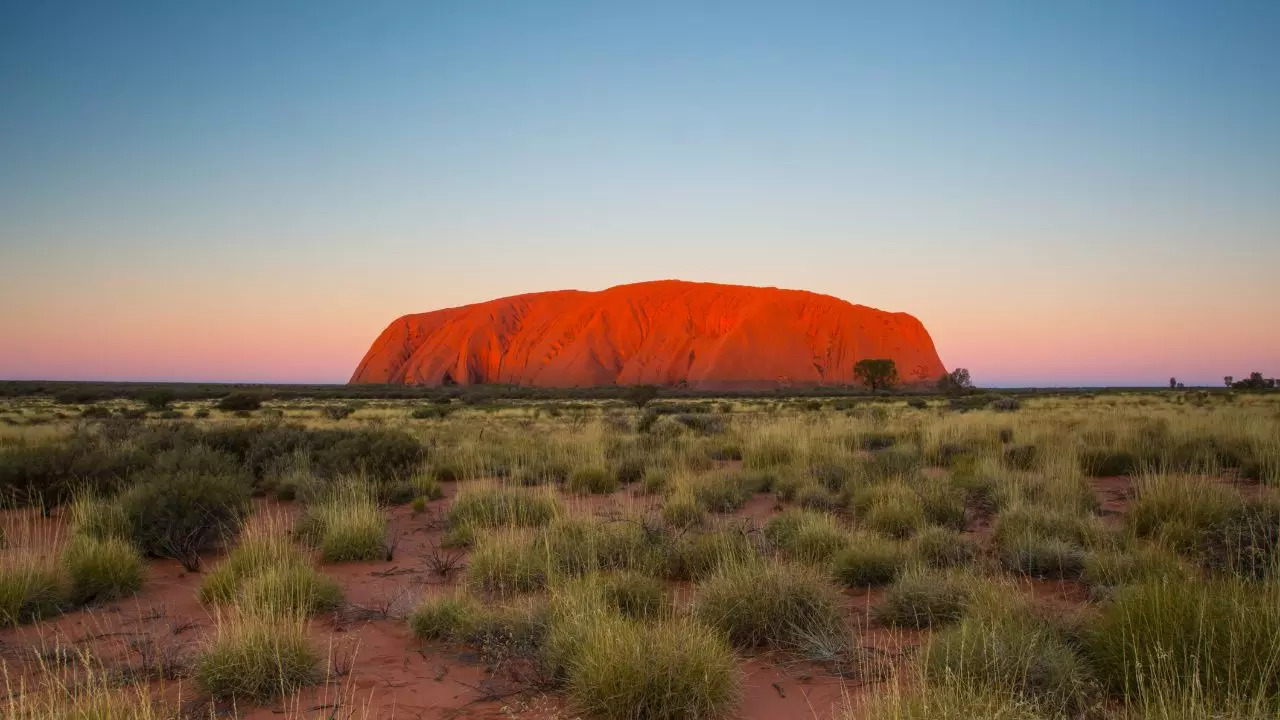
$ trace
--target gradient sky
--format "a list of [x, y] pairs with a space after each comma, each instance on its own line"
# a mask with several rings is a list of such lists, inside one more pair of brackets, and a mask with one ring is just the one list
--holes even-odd
[[946, 365], [968, 367], [979, 385], [1160, 384], [1170, 377], [1218, 385], [1222, 376], [1280, 370], [1280, 2], [1024, 2], [853, 3], [305, 2], [126, 3], [9, 1], [0, 3], [0, 378], [344, 382], [378, 332], [395, 316], [531, 291], [674, 278], [808, 289], [921, 318]]

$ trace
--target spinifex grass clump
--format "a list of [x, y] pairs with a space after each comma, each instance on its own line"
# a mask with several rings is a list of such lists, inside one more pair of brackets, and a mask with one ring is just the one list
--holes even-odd
[[244, 612], [278, 616], [307, 615], [335, 608], [341, 601], [341, 593], [336, 582], [316, 570], [305, 555], [291, 543], [281, 522], [272, 519], [262, 528], [243, 534], [239, 543], [221, 564], [208, 573], [198, 591], [202, 602], [215, 605], [234, 605]]
[[216, 697], [235, 698], [260, 702], [291, 693], [320, 679], [320, 658], [308, 642], [305, 620], [299, 617], [248, 614], [219, 618], [215, 632], [198, 655], [195, 671], [196, 680], [205, 691]]
[[742, 528], [730, 526], [699, 533], [684, 533], [673, 540], [667, 557], [666, 576], [673, 580], [699, 580], [708, 577], [720, 569], [754, 561], [758, 558], [758, 552], [750, 537]]
[[647, 530], [643, 519], [634, 517], [611, 520], [563, 514], [537, 533], [538, 544], [542, 546], [556, 572], [569, 576], [578, 575], [597, 570], [628, 569], [656, 570], [664, 563], [666, 536]]
[[560, 504], [554, 495], [544, 491], [501, 486], [484, 485], [480, 486], [466, 486], [460, 489], [446, 516], [447, 538], [453, 540], [452, 544], [468, 544], [477, 530], [486, 528], [513, 527], [534, 527], [546, 525], [561, 512]]
[[1014, 505], [1002, 512], [997, 520], [992, 540], [999, 551], [1002, 564], [1008, 569], [1039, 578], [1079, 578], [1083, 572], [1089, 549], [1104, 544], [1107, 534], [1095, 516], [1053, 509], [1037, 505]]
[[1123, 588], [1117, 592], [1087, 636], [1086, 648], [1100, 678], [1125, 700], [1150, 706], [1182, 706], [1181, 697], [1193, 696], [1206, 708], [1252, 707], [1258, 711], [1280, 712], [1280, 585], [1232, 579], [1190, 581], [1179, 578], [1148, 582]]
[[1095, 590], [1105, 591], [1122, 586], [1136, 583], [1189, 577], [1190, 569], [1174, 552], [1156, 544], [1134, 544], [1129, 547], [1097, 550], [1089, 554], [1086, 558], [1082, 580]]
[[154, 698], [148, 684], [121, 684], [115, 673], [106, 667], [88, 650], [56, 644], [31, 653], [40, 660], [28, 675], [9, 675], [9, 668], [3, 669], [8, 697], [0, 701], [0, 715], [9, 720], [153, 720], [172, 717], [165, 707]]
[[689, 618], [667, 618], [654, 621], [635, 620], [620, 614], [609, 593], [609, 577], [590, 576], [552, 590], [547, 635], [542, 651], [545, 666], [558, 678], [563, 680], [570, 698], [590, 716], [618, 720], [719, 718], [729, 716], [740, 695], [740, 678], [733, 653], [719, 633]]
[[879, 621], [892, 626], [922, 628], [942, 625], [959, 620], [964, 613], [970, 597], [970, 588], [966, 578], [954, 573], [919, 569], [908, 569], [888, 589], [880, 603], [874, 610], [874, 615]]
[[926, 676], [933, 681], [958, 683], [971, 692], [1015, 697], [1030, 704], [1048, 716], [1073, 716], [1088, 703], [1091, 678], [1087, 665], [1074, 648], [1051, 627], [1027, 614], [1019, 613], [990, 618], [969, 618], [935, 636], [923, 652], [922, 663]]
[[870, 533], [863, 533], [852, 538], [845, 548], [836, 553], [831, 561], [832, 573], [841, 584], [854, 588], [877, 587], [890, 583], [901, 573], [908, 559], [908, 555], [899, 543]]
[[769, 520], [763, 528], [764, 536], [785, 555], [794, 559], [808, 562], [823, 563], [850, 543], [850, 535], [831, 514], [805, 509], [789, 509]]
[[600, 620], [571, 659], [566, 685], [569, 696], [590, 715], [608, 720], [676, 720], [727, 717], [738, 701], [740, 681], [734, 656], [716, 631], [682, 617], [651, 623], [611, 615]]
[[695, 611], [697, 618], [724, 633], [735, 646], [749, 648], [763, 646], [797, 652], [809, 656], [827, 656], [841, 650], [847, 645], [849, 638], [839, 593], [822, 571], [808, 566], [776, 561], [759, 561], [722, 569], [700, 584]]
[[850, 509], [867, 527], [888, 537], [902, 538], [910, 536], [927, 522], [924, 505], [919, 495], [913, 488], [902, 482], [890, 482], [881, 484], [864, 486], [853, 493], [850, 500]]
[[14, 625], [50, 617], [61, 612], [68, 603], [65, 577], [55, 558], [44, 558], [28, 557], [0, 564], [0, 626]]
[[1135, 484], [1136, 497], [1126, 519], [1132, 532], [1140, 537], [1154, 538], [1180, 551], [1193, 551], [1202, 546], [1214, 530], [1226, 526], [1234, 515], [1238, 514], [1244, 503], [1240, 495], [1230, 488], [1210, 482], [1203, 478], [1189, 476], [1148, 474], [1139, 478]]
[[92, 538], [102, 540], [112, 537], [127, 539], [131, 538], [132, 531], [129, 519], [118, 499], [109, 498], [83, 493], [76, 496], [68, 507], [70, 522], [73, 534], [86, 536]]
[[468, 567], [468, 579], [487, 591], [501, 595], [529, 592], [543, 588], [554, 571], [554, 562], [547, 552], [545, 544], [534, 530], [525, 528], [502, 528], [485, 532], [477, 536]]
[[567, 483], [567, 489], [571, 492], [577, 494], [607, 494], [617, 491], [620, 486], [618, 479], [603, 468], [591, 467], [578, 469], [571, 474]]
[[973, 562], [982, 551], [977, 542], [970, 537], [948, 528], [938, 527], [929, 527], [919, 532], [910, 542], [910, 553], [928, 566], [939, 568], [964, 566]]
[[308, 506], [298, 520], [297, 531], [302, 538], [318, 547], [323, 561], [331, 562], [361, 561], [387, 559], [388, 549], [385, 518], [368, 487], [354, 482], [343, 482], [333, 487], [316, 502]]
[[80, 535], [71, 539], [62, 555], [62, 562], [70, 582], [69, 599], [74, 604], [109, 601], [133, 594], [141, 588], [143, 581], [143, 562], [137, 550], [128, 542], [117, 537], [101, 539]]

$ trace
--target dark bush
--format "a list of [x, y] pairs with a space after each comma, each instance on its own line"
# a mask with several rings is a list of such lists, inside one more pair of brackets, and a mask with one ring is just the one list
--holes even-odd
[[891, 433], [881, 432], [864, 433], [860, 438], [860, 444], [863, 449], [869, 451], [876, 451], [886, 449], [893, 446], [897, 440], [896, 436]]
[[106, 394], [86, 389], [69, 389], [56, 393], [53, 397], [54, 401], [60, 404], [92, 404], [109, 398]]
[[674, 419], [690, 429], [702, 434], [714, 434], [723, 432], [725, 428], [723, 419], [715, 416], [704, 414], [686, 412], [673, 415]]
[[642, 456], [630, 456], [619, 459], [613, 466], [613, 473], [618, 483], [625, 485], [637, 482], [643, 477], [648, 468], [648, 461]]
[[324, 407], [324, 416], [331, 420], [339, 421], [344, 419], [355, 412], [355, 408], [348, 405], [332, 405]]
[[176, 394], [171, 390], [160, 388], [155, 388], [142, 393], [139, 397], [151, 410], [164, 410], [168, 408], [169, 404], [176, 399]]
[[1028, 445], [1017, 445], [1006, 448], [1003, 454], [1003, 461], [1005, 466], [1017, 470], [1029, 471], [1035, 468], [1037, 456], [1037, 449], [1035, 445], [1026, 444]]
[[380, 429], [362, 429], [358, 430], [329, 430], [319, 431], [309, 438], [313, 448], [312, 466], [317, 472], [331, 476], [362, 473], [377, 479], [388, 479], [402, 475], [408, 475], [420, 465], [424, 457], [424, 448], [413, 436], [400, 430]]
[[22, 506], [39, 505], [47, 511], [69, 499], [73, 491], [80, 489], [101, 493], [111, 493], [132, 473], [146, 466], [148, 459], [145, 453], [136, 447], [105, 446], [86, 436], [75, 436], [67, 441], [5, 448], [0, 450], [0, 491], [5, 499]]
[[976, 410], [984, 408], [991, 403], [991, 399], [981, 394], [974, 394], [957, 397], [953, 397], [948, 400], [948, 406], [951, 410], [959, 412], [965, 412], [971, 410]]
[[136, 485], [122, 496], [121, 501], [129, 521], [134, 542], [141, 550], [153, 556], [171, 558], [178, 561], [190, 572], [200, 568], [200, 553], [209, 549], [222, 539], [233, 537], [250, 508], [250, 487], [240, 476], [189, 475], [155, 476]]
[[1083, 472], [1089, 476], [1100, 477], [1127, 475], [1133, 474], [1139, 470], [1140, 461], [1136, 455], [1130, 452], [1121, 450], [1084, 450], [1079, 453], [1080, 466]]
[[262, 405], [262, 398], [258, 393], [239, 391], [228, 394], [220, 399], [216, 405], [217, 409], [229, 412], [248, 411], [254, 411], [260, 409]]
[[998, 411], [1002, 411], [1006, 412], [1019, 410], [1021, 407], [1021, 403], [1017, 398], [1011, 397], [999, 397], [991, 403], [991, 408]]
[[425, 406], [414, 409], [411, 413], [412, 419], [442, 419], [447, 417], [454, 409], [449, 405], [435, 405], [433, 406]]
[[1264, 496], [1246, 502], [1221, 526], [1209, 531], [1203, 555], [1206, 564], [1211, 568], [1228, 570], [1249, 578], [1262, 579], [1280, 571], [1280, 497]]

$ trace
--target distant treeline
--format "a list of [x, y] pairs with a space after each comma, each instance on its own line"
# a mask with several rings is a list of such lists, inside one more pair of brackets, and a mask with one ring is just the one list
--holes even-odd
[[[505, 400], [628, 400], [634, 388], [627, 386], [605, 386], [585, 388], [548, 388], [508, 385], [488, 385], [429, 387], [393, 385], [174, 383], [58, 381], [0, 381], [0, 397], [27, 397], [46, 396], [67, 404], [86, 404], [115, 399], [147, 401], [159, 391], [173, 401], [217, 400], [234, 393], [254, 393], [264, 400], [284, 400], [303, 399], [328, 400], [386, 399], [432, 401], [455, 400], [466, 403], [482, 403]], [[897, 388], [893, 390], [872, 392], [861, 386], [795, 386], [753, 391], [703, 391], [678, 387], [661, 387], [656, 394], [664, 398], [726, 398], [827, 397], [895, 398], [946, 394], [930, 386]], [[1005, 395], [1069, 395], [1160, 391], [1151, 387], [1121, 388], [1003, 388], [993, 392]], [[968, 389], [959, 394], [980, 394], [988, 392], [980, 389]], [[1209, 391], [1226, 392], [1226, 388], [1218, 387]]]

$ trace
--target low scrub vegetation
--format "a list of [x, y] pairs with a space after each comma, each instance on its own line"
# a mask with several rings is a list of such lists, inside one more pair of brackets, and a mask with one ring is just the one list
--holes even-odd
[[[780, 674], [767, 706], [786, 716], [825, 715], [831, 688], [857, 686], [856, 702], [835, 717], [1135, 720], [1272, 720], [1280, 715], [1280, 433], [1280, 394], [1179, 389], [1166, 392], [1012, 393], [1006, 398], [961, 387], [946, 399], [881, 393], [844, 397], [737, 395], [709, 401], [672, 388], [656, 400], [626, 402], [623, 389], [600, 390], [608, 398], [567, 402], [547, 390], [482, 388], [406, 389], [402, 400], [376, 399], [338, 388], [308, 399], [255, 390], [257, 409], [216, 410], [229, 389], [138, 391], [83, 407], [36, 396], [0, 401], [0, 643], [6, 647], [4, 717], [168, 717], [195, 712], [359, 714], [360, 697], [379, 667], [413, 667], [418, 649], [433, 665], [387, 691], [410, 693], [456, 663], [481, 663], [484, 684], [458, 694], [457, 704], [491, 691], [548, 694], [558, 709], [583, 718], [730, 718], [761, 710], [742, 706], [745, 683]], [[403, 621], [421, 647], [358, 640]], [[183, 707], [169, 707], [170, 683], [180, 679]], [[194, 592], [204, 609], [160, 593]]]

